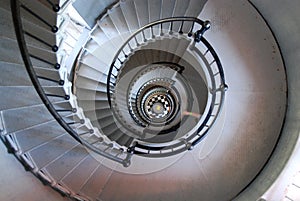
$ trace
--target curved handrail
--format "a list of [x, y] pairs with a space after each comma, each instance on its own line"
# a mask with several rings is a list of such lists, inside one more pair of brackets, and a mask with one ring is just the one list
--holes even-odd
[[[140, 28], [131, 35], [124, 43], [120, 48], [116, 54], [114, 58], [108, 73], [107, 84], [107, 94], [110, 107], [111, 105], [111, 101], [110, 90], [111, 82], [112, 84], [111, 78], [113, 70], [115, 67], [114, 65], [123, 49], [128, 45], [131, 40], [135, 38], [138, 34], [149, 28], [166, 23], [182, 22], [181, 25], [180, 29], [182, 30], [185, 21], [186, 22], [193, 22], [192, 28], [188, 34], [192, 34], [193, 26], [194, 28], [194, 23], [200, 24], [203, 27], [195, 33], [195, 40], [200, 39], [204, 33], [204, 32], [210, 28], [210, 23], [207, 21], [203, 21], [197, 18], [191, 17], [173, 17], [169, 18], [166, 18], [155, 21], [144, 26]], [[121, 69], [115, 68], [119, 71]]]
[[[109, 70], [107, 81], [107, 94], [109, 103], [111, 107], [111, 94], [113, 90], [111, 90], [111, 84], [116, 85], [111, 78], [111, 76], [117, 77], [116, 75], [112, 75], [114, 71], [118, 72], [121, 70], [122, 66], [118, 68], [115, 64], [118, 60], [120, 63], [124, 63], [128, 56], [126, 54], [124, 50], [127, 45], [130, 47], [129, 43], [134, 39], [137, 44], [137, 35], [142, 33], [145, 43], [148, 39], [145, 38], [144, 30], [148, 29], [158, 25], [162, 28], [163, 24], [170, 23], [170, 28], [169, 33], [173, 34], [172, 26], [174, 22], [180, 22], [181, 24], [178, 33], [180, 34], [184, 34], [182, 30], [185, 22], [192, 22], [191, 29], [185, 33], [189, 37], [194, 37], [194, 43], [202, 43], [207, 48], [207, 52], [210, 52], [217, 66], [221, 82], [220, 86], [217, 87], [211, 91], [212, 95], [212, 100], [209, 106], [207, 115], [195, 133], [180, 141], [170, 145], [161, 145], [163, 146], [156, 145], [150, 146], [142, 144], [137, 141], [132, 146], [128, 148], [128, 152], [135, 154], [145, 155], [154, 157], [158, 156], [160, 157], [164, 156], [168, 156], [171, 154], [169, 152], [165, 154], [162, 153], [158, 154], [151, 154], [150, 150], [155, 151], [159, 151], [169, 149], [171, 149], [173, 154], [179, 153], [183, 151], [192, 149], [196, 145], [205, 137], [209, 129], [207, 129], [200, 135], [199, 133], [205, 129], [205, 127], [210, 127], [216, 121], [217, 117], [221, 110], [224, 102], [225, 92], [228, 87], [225, 81], [225, 77], [221, 62], [217, 54], [207, 40], [203, 36], [204, 32], [210, 28], [210, 24], [209, 21], [203, 21], [197, 18], [191, 17], [177, 17], [173, 18], [167, 18], [156, 21], [146, 25], [133, 33], [124, 43], [121, 47], [116, 54], [112, 63]], [[213, 115], [212, 114], [215, 108], [216, 94], [218, 91], [221, 93], [220, 102], [214, 117], [209, 126], [208, 123]], [[202, 26], [200, 29], [193, 32], [194, 27], [196, 23]], [[121, 55], [126, 57], [123, 61], [119, 58]], [[196, 54], [201, 54], [198, 50]], [[145, 149], [145, 152], [140, 151]], [[197, 48], [194, 46], [195, 50]], [[182, 148], [175, 149], [179, 147]], [[151, 37], [155, 37], [154, 35]]]
[[75, 139], [80, 143], [82, 143], [77, 134], [70, 127], [66, 122], [62, 120], [61, 116], [57, 113], [51, 102], [45, 93], [38, 79], [38, 78], [34, 72], [34, 70], [27, 47], [25, 42], [24, 31], [22, 25], [22, 20], [20, 14], [20, 2], [17, 0], [11, 0], [12, 15], [13, 17], [14, 26], [19, 47], [26, 69], [33, 84], [36, 90], [42, 101], [45, 105], [49, 111], [60, 125]]
[[[130, 166], [130, 160], [131, 154], [127, 154], [126, 159], [118, 158], [117, 156], [113, 155], [101, 150], [90, 144], [88, 142], [81, 138], [79, 134], [73, 129], [70, 126], [63, 118], [55, 108], [52, 103], [47, 96], [54, 96], [59, 97], [61, 96], [50, 94], [46, 94], [39, 80], [42, 77], [38, 77], [35, 71], [30, 57], [35, 57], [29, 53], [25, 40], [25, 35], [24, 37], [25, 32], [23, 28], [22, 20], [20, 10], [21, 7], [27, 10], [31, 14], [42, 22], [49, 26], [52, 32], [55, 33], [60, 29], [55, 25], [53, 26], [40, 17], [31, 10], [26, 7], [18, 0], [11, 0], [11, 8], [14, 25], [17, 40], [23, 61], [29, 76], [31, 80], [33, 85], [42, 101], [48, 110], [57, 122], [62, 126], [65, 131], [73, 137], [76, 141], [85, 146], [90, 150], [102, 156], [122, 164], [125, 166]], [[60, 10], [59, 6], [55, 4], [51, 4], [55, 13], [58, 13]], [[54, 68], [58, 70], [60, 68], [60, 64], [54, 64]], [[63, 97], [67, 100], [71, 97], [68, 94]], [[55, 52], [57, 51], [57, 48], [53, 48], [52, 51]], [[47, 61], [42, 58], [39, 59], [47, 63]], [[60, 85], [63, 85], [63, 82], [60, 82]], [[91, 133], [93, 131], [88, 131]]]

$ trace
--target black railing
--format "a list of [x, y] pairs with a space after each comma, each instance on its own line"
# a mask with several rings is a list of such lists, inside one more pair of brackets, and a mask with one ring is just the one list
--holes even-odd
[[[194, 37], [196, 42], [200, 42], [201, 39], [205, 31], [207, 31], [210, 27], [210, 23], [207, 21], [203, 21], [197, 18], [191, 17], [173, 17], [169, 18], [161, 19], [157, 21], [150, 23], [139, 29], [128, 38], [121, 47], [116, 54], [109, 70], [107, 81], [107, 92], [109, 104], [111, 107], [111, 83], [116, 83], [111, 79], [112, 75], [115, 79], [118, 76], [112, 73], [115, 72], [119, 72], [124, 62], [128, 59], [128, 54], [125, 50], [127, 46], [132, 52], [134, 49], [131, 44], [131, 42], [135, 43], [136, 47], [138, 47], [142, 44], [148, 42], [146, 41], [152, 40], [165, 34], [171, 35], [175, 32], [181, 35], [185, 34], [190, 37]], [[174, 24], [179, 21], [180, 25], [176, 31], [174, 28]], [[194, 31], [195, 24], [199, 24], [202, 28]], [[145, 34], [146, 30], [150, 30], [150, 38], [147, 38]], [[156, 36], [154, 29], [157, 29], [156, 26], [160, 27], [158, 32], [160, 33]], [[185, 25], [188, 23], [192, 23], [190, 28], [186, 28]], [[169, 29], [168, 30], [164, 29], [164, 25], [168, 25]], [[139, 41], [138, 36], [141, 35], [142, 40]], [[118, 61], [122, 65], [116, 65]]]
[[[114, 149], [110, 145], [106, 145], [111, 149], [107, 151], [100, 149], [89, 142], [83, 137], [87, 134], [93, 134], [95, 130], [91, 129], [83, 133], [79, 133], [75, 130], [78, 126], [74, 128], [71, 126], [79, 124], [83, 125], [86, 121], [82, 119], [77, 121], [68, 122], [61, 113], [71, 112], [75, 114], [77, 111], [75, 107], [69, 110], [61, 109], [56, 109], [54, 102], [49, 99], [52, 97], [57, 98], [61, 98], [65, 100], [69, 100], [72, 94], [64, 94], [48, 93], [41, 83], [40, 81], [44, 80], [56, 83], [61, 87], [64, 87], [66, 80], [60, 79], [61, 80], [56, 80], [50, 77], [43, 76], [39, 76], [35, 69], [32, 58], [33, 59], [37, 60], [45, 65], [52, 66], [52, 70], [56, 70], [59, 76], [59, 71], [62, 66], [62, 63], [53, 60], [49, 60], [40, 55], [36, 54], [36, 52], [30, 52], [25, 36], [27, 36], [51, 48], [51, 51], [46, 53], [50, 55], [53, 54], [57, 56], [60, 48], [55, 44], [51, 44], [28, 30], [25, 31], [23, 25], [23, 17], [20, 13], [24, 12], [39, 23], [36, 24], [48, 28], [48, 31], [52, 32], [54, 38], [60, 29], [59, 25], [49, 22], [40, 15], [39, 10], [31, 10], [30, 5], [35, 4], [39, 4], [43, 7], [48, 8], [41, 3], [41, 2], [29, 0], [27, 1], [29, 5], [23, 3], [18, 0], [11, 0], [11, 7], [16, 36], [23, 61], [32, 83], [41, 99], [44, 104], [54, 118], [65, 130], [69, 134], [77, 141], [92, 151], [100, 155], [129, 167], [130, 163], [131, 154], [127, 153], [122, 159], [120, 156], [120, 150], [117, 150], [115, 154], [108, 152]], [[68, 4], [66, 0], [65, 4], [61, 7], [50, 0], [45, 0], [52, 8], [52, 10], [47, 10], [48, 14], [50, 12], [54, 19], [52, 19], [55, 23], [58, 14], [62, 8]]]
[[[158, 37], [168, 36], [178, 34], [186, 37], [187, 38], [193, 38], [190, 48], [194, 52], [208, 61], [209, 60], [205, 58], [210, 54], [213, 60], [208, 62], [209, 64], [207, 67], [212, 84], [210, 91], [211, 99], [205, 118], [201, 118], [201, 123], [194, 133], [189, 134], [188, 137], [177, 139], [170, 143], [160, 145], [159, 143], [155, 144], [144, 143], [143, 141], [135, 141], [132, 146], [128, 148], [128, 152], [133, 154], [144, 155], [148, 157], [160, 157], [173, 155], [182, 152], [186, 150], [190, 150], [204, 138], [216, 120], [220, 112], [224, 102], [225, 96], [225, 92], [228, 87], [225, 81], [225, 76], [221, 62], [217, 54], [211, 45], [203, 36], [204, 34], [210, 27], [209, 21], [203, 21], [197, 18], [189, 17], [173, 17], [159, 20], [144, 26], [133, 33], [117, 52], [110, 67], [107, 80], [107, 91], [108, 101], [113, 112], [116, 106], [112, 104], [113, 96], [115, 92], [116, 82], [122, 69], [132, 53], [142, 45]], [[197, 47], [200, 43], [206, 50], [205, 52], [201, 52], [198, 47]], [[215, 63], [217, 67], [217, 72], [212, 71], [212, 67]], [[118, 116], [116, 111], [114, 116]], [[219, 86], [216, 86], [217, 82], [217, 79]]]
[[[193, 43], [194, 51], [199, 55], [204, 55], [210, 53], [214, 59], [210, 65], [216, 63], [219, 71], [215, 73], [209, 70], [213, 81], [217, 75], [220, 79], [220, 86], [216, 87], [214, 81], [211, 92], [212, 96], [212, 100], [206, 117], [198, 128], [196, 132], [183, 139], [166, 146], [150, 146], [137, 142], [125, 152], [120, 149], [116, 149], [110, 144], [103, 144], [106, 148], [102, 149], [94, 145], [103, 141], [100, 138], [92, 142], [88, 141], [88, 136], [94, 133], [94, 129], [88, 128], [84, 132], [78, 133], [76, 129], [79, 125], [83, 125], [87, 122], [83, 119], [71, 121], [66, 120], [63, 114], [67, 112], [76, 113], [77, 108], [66, 109], [56, 108], [54, 102], [50, 99], [61, 99], [68, 101], [73, 95], [71, 91], [62, 93], [50, 92], [46, 91], [46, 87], [41, 84], [41, 80], [48, 81], [55, 83], [63, 90], [65, 85], [68, 80], [62, 79], [56, 79], [43, 75], [39, 75], [35, 70], [34, 64], [35, 60], [39, 61], [48, 67], [50, 65], [52, 69], [58, 73], [63, 66], [62, 59], [57, 58], [60, 53], [60, 47], [47, 41], [34, 33], [24, 29], [21, 13], [25, 12], [32, 18], [38, 21], [37, 25], [47, 28], [55, 38], [60, 30], [60, 24], [56, 22], [57, 15], [61, 8], [56, 4], [49, 0], [44, 0], [49, 4], [52, 9], [47, 11], [54, 19], [50, 20], [44, 19], [40, 11], [32, 10], [30, 6], [35, 3], [40, 4], [42, 3], [28, 0], [28, 5], [18, 0], [11, 0], [12, 15], [19, 47], [26, 69], [33, 84], [42, 101], [58, 123], [77, 141], [89, 149], [100, 155], [127, 166], [129, 165], [132, 154], [146, 154], [150, 156], [164, 156], [164, 154], [160, 151], [168, 149], [174, 154], [190, 149], [201, 141], [218, 116], [224, 101], [224, 93], [227, 88], [221, 63], [216, 53], [203, 36], [204, 32], [209, 29], [210, 25], [208, 21], [203, 21], [199, 19], [191, 17], [180, 17], [163, 19], [149, 24], [136, 31], [124, 44], [117, 53], [110, 68], [107, 81], [107, 94], [109, 103], [111, 106], [111, 94], [116, 84], [115, 81], [123, 64], [129, 56], [125, 49], [126, 45], [132, 51], [144, 43], [159, 36], [170, 35], [177, 33], [189, 37], [193, 37]], [[49, 52], [35, 48], [33, 52], [26, 42], [25, 35], [50, 48]], [[200, 42], [207, 48], [207, 52], [204, 54], [198, 51], [197, 46]], [[220, 102], [216, 102], [216, 93], [220, 92]], [[158, 35], [156, 35], [156, 26], [160, 27]], [[118, 61], [121, 65], [115, 65]], [[213, 113], [217, 107], [217, 112]], [[168, 29], [164, 29], [167, 25]], [[53, 57], [56, 59], [48, 59]], [[200, 24], [201, 27], [197, 29]], [[124, 154], [120, 157], [121, 153]]]

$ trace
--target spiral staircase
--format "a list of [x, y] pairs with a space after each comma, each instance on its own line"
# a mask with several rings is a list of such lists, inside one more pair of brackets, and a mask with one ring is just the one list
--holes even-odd
[[[24, 193], [23, 200], [40, 200], [42, 195], [48, 197], [42, 200], [179, 200], [264, 200], [263, 195], [274, 181], [283, 168], [293, 149], [299, 135], [297, 123], [297, 82], [294, 78], [298, 72], [286, 57], [287, 45], [281, 51], [270, 27], [255, 7], [258, 2], [254, 1], [148, 0], [101, 1], [101, 12], [92, 10], [94, 1], [64, 0], [1, 0], [1, 53], [0, 57], [1, 79], [0, 120], [1, 138], [9, 153], [13, 153], [21, 164], [44, 184], [50, 186], [65, 197], [54, 196], [48, 188], [37, 190], [36, 195]], [[18, 193], [6, 197], [3, 189], [3, 199], [10, 200], [21, 199]], [[15, 176], [16, 183], [25, 184], [25, 178]], [[9, 166], [2, 163], [7, 175]], [[42, 188], [36, 183], [31, 190]], [[21, 186], [12, 190], [21, 193]], [[90, 21], [90, 16], [98, 16]], [[275, 23], [273, 31], [278, 31]]]

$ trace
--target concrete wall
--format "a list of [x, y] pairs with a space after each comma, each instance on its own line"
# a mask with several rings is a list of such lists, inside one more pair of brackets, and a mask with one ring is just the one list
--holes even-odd
[[[258, 0], [251, 0], [267, 21], [273, 31], [275, 36], [277, 39], [282, 52], [286, 67], [288, 83], [288, 106], [286, 119], [281, 138], [272, 157], [264, 170], [252, 184], [252, 185], [241, 194], [238, 200], [254, 200], [263, 195], [265, 191], [269, 188], [276, 179], [290, 158], [291, 153], [294, 151], [295, 143], [299, 144], [300, 118], [300, 105], [299, 101], [300, 97], [300, 70], [299, 66], [300, 60], [300, 42], [299, 38], [300, 28], [300, 15], [299, 11], [300, 7], [300, 1], [291, 1], [269, 0], [262, 1]], [[298, 158], [293, 158], [290, 160], [294, 160]]]

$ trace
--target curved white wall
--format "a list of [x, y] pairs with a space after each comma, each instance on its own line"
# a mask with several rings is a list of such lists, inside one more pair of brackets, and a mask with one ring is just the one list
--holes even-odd
[[[286, 67], [288, 87], [288, 103], [287, 114], [281, 138], [270, 161], [262, 173], [252, 185], [240, 196], [238, 200], [255, 200], [260, 196], [273, 184], [285, 165], [290, 158], [290, 162], [286, 169], [281, 177], [282, 180], [277, 180], [275, 186], [269, 190], [270, 192], [264, 196], [268, 200], [281, 200], [285, 190], [280, 183], [287, 182], [286, 177], [293, 175], [294, 173], [288, 171], [295, 171], [294, 167], [300, 169], [298, 161], [297, 165], [297, 158], [299, 158], [299, 147], [300, 141], [299, 137], [300, 127], [300, 106], [299, 102], [300, 96], [300, 70], [299, 66], [300, 60], [300, 42], [299, 38], [300, 28], [300, 12], [299, 14], [300, 5], [300, 1], [291, 1], [269, 0], [262, 1], [258, 0], [251, 0], [267, 21], [274, 33], [282, 52]], [[289, 157], [294, 150], [292, 158]], [[296, 142], [298, 144], [295, 149]]]

